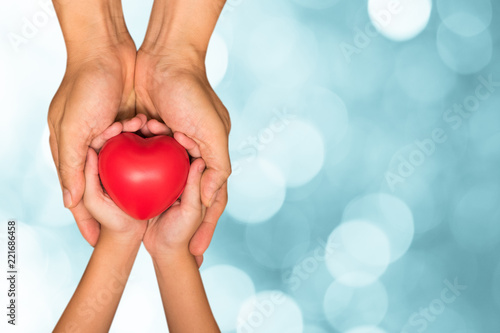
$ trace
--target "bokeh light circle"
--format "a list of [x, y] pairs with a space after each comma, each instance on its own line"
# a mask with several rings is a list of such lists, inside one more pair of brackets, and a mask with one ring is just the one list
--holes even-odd
[[324, 297], [323, 308], [326, 319], [332, 327], [339, 331], [345, 331], [360, 326], [374, 326], [379, 324], [385, 316], [388, 308], [388, 298], [385, 286], [378, 281], [365, 287], [359, 288], [344, 285], [335, 280], [328, 289]]
[[255, 294], [255, 288], [252, 280], [245, 272], [235, 267], [228, 265], [216, 265], [203, 270], [201, 273], [203, 282], [211, 308], [219, 326], [222, 331], [230, 331], [236, 329], [236, 321], [239, 309], [246, 300]]
[[456, 0], [452, 1], [446, 0], [436, 0], [436, 5], [440, 18], [447, 27], [454, 32], [463, 36], [469, 37], [477, 34], [485, 30], [490, 25], [492, 18], [492, 8], [490, 0], [476, 0], [472, 1], [468, 0]]
[[[296, 187], [304, 185], [313, 179], [319, 172], [323, 166], [324, 160], [325, 148], [322, 137], [318, 130], [312, 125], [307, 122], [297, 119], [293, 119], [286, 124], [281, 132], [273, 133], [269, 131], [266, 138], [269, 142], [265, 148], [261, 151], [261, 156], [274, 163], [282, 172], [285, 177], [286, 181], [288, 187]], [[262, 138], [260, 142], [265, 142]]]
[[299, 333], [303, 333], [303, 322], [302, 313], [296, 302], [289, 296], [278, 290], [260, 292], [246, 300], [240, 310], [238, 317], [238, 322], [237, 333], [274, 333], [278, 332]]
[[397, 1], [391, 0], [368, 0], [368, 12], [373, 25], [385, 36], [390, 39], [397, 41], [401, 41], [408, 40], [416, 36], [425, 29], [429, 20], [432, 8], [432, 4], [431, 0], [422, 0], [418, 1], [410, 0], [401, 0]]
[[491, 61], [493, 48], [492, 38], [489, 30], [485, 30], [473, 36], [464, 36], [457, 34], [450, 30], [442, 23], [437, 32], [436, 41], [439, 54], [444, 63], [451, 69], [460, 74], [470, 74], [475, 73], [483, 69]]
[[346, 221], [357, 219], [364, 219], [370, 221], [384, 232], [390, 244], [390, 261], [392, 262], [398, 259], [406, 253], [412, 242], [414, 234], [414, 224], [413, 215], [407, 204], [397, 197], [383, 193], [375, 193], [353, 199], [345, 208], [342, 219]]
[[245, 234], [245, 240], [249, 251], [255, 260], [267, 268], [280, 269], [292, 266], [308, 249], [310, 244], [310, 225], [304, 213], [291, 205], [285, 205], [271, 220], [261, 223], [247, 226]]
[[270, 218], [279, 211], [285, 199], [286, 189], [286, 184], [285, 179], [281, 171], [273, 164], [261, 158], [256, 158], [252, 160], [240, 160], [233, 163], [233, 173], [228, 181], [228, 191], [230, 194], [226, 210], [229, 215], [243, 222], [250, 223], [261, 222]]
[[450, 220], [450, 225], [452, 233], [456, 241], [465, 249], [479, 253], [489, 251], [496, 247], [500, 242], [500, 210], [499, 201], [500, 203], [500, 189], [496, 186], [492, 184], [482, 184], [469, 189], [460, 199], [456, 205], [453, 216]]
[[216, 87], [223, 79], [226, 73], [228, 65], [228, 51], [227, 46], [224, 40], [218, 33], [214, 33], [211, 37], [208, 47], [206, 56], [205, 60], [207, 76], [210, 83], [212, 87]]
[[299, 85], [310, 77], [316, 66], [316, 59], [318, 52], [318, 48], [315, 36], [310, 30], [299, 22], [289, 18], [280, 17], [276, 18], [271, 18], [261, 23], [254, 23], [256, 26], [249, 38], [247, 42], [246, 58], [249, 69], [260, 81], [270, 85], [293, 87]]
[[326, 265], [332, 276], [336, 278], [338, 282], [350, 286], [363, 286], [374, 282], [386, 270], [390, 260], [390, 245], [386, 236], [383, 231], [368, 221], [358, 220], [344, 222], [332, 232], [328, 240], [328, 248], [332, 250], [326, 257]]
[[436, 102], [443, 99], [455, 87], [457, 79], [456, 74], [443, 64], [434, 44], [427, 40], [410, 43], [398, 54], [398, 59], [396, 65], [396, 77], [403, 90], [414, 100], [420, 103], [425, 102], [429, 103]]

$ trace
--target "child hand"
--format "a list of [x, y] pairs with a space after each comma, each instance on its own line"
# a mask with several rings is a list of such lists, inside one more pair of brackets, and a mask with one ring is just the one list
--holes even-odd
[[117, 207], [110, 197], [104, 192], [100, 183], [98, 173], [98, 163], [97, 154], [103, 146], [106, 141], [123, 132], [131, 132], [142, 131], [146, 128], [147, 118], [144, 114], [139, 114], [133, 118], [114, 123], [98, 136], [92, 140], [87, 155], [87, 159], [85, 167], [85, 175], [86, 187], [83, 200], [86, 207], [91, 216], [88, 218], [95, 218], [101, 225], [101, 231], [109, 231], [116, 235], [128, 237], [140, 237], [141, 240], [146, 226], [146, 221], [137, 221], [129, 216]]
[[176, 201], [168, 210], [157, 217], [150, 220], [147, 227], [143, 240], [145, 247], [153, 258], [168, 256], [175, 253], [189, 254], [189, 243], [204, 218], [206, 208], [204, 206], [201, 201], [200, 188], [201, 177], [206, 165], [203, 160], [199, 158], [192, 162], [187, 181], [186, 186], [180, 200]]
[[121, 210], [103, 190], [100, 181], [98, 173], [98, 160], [97, 153], [92, 149], [88, 149], [87, 158], [84, 172], [86, 184], [83, 199], [86, 207], [90, 213], [101, 225], [101, 238], [103, 233], [107, 233], [112, 234], [126, 241], [134, 239], [142, 239], [147, 225], [147, 221], [140, 221], [136, 220]]

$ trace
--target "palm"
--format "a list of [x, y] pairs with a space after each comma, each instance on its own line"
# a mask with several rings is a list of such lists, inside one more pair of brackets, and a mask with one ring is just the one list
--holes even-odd
[[[164, 58], [147, 54], [139, 50], [137, 57], [136, 79], [135, 84], [137, 95], [137, 107], [138, 111], [148, 114], [153, 118], [164, 121], [174, 132], [180, 131], [193, 139], [199, 144], [208, 142], [215, 131], [229, 132], [229, 116], [227, 111], [220, 100], [210, 86], [204, 71], [193, 69], [182, 69], [163, 64], [168, 63]], [[148, 68], [155, 68], [156, 72], [152, 73]], [[202, 110], [213, 110], [213, 112], [199, 112]]]
[[152, 254], [164, 253], [166, 249], [164, 247], [174, 248], [182, 245], [182, 241], [191, 237], [198, 226], [200, 222], [195, 219], [186, 218], [186, 212], [182, 210], [180, 203], [177, 202], [161, 215], [150, 220], [143, 239], [143, 242], [147, 250]]
[[83, 61], [68, 61], [66, 73], [59, 89], [54, 97], [49, 110], [48, 121], [50, 132], [50, 146], [60, 179], [63, 188], [71, 189], [72, 200], [70, 204], [73, 215], [84, 238], [92, 245], [96, 244], [99, 234], [99, 225], [85, 207], [81, 201], [85, 187], [85, 180], [83, 176], [83, 168], [88, 147], [92, 140], [100, 134], [117, 119], [131, 117], [135, 111], [134, 74], [136, 50], [132, 39], [127, 43], [111, 47], [107, 50], [102, 50], [98, 56], [89, 56]]

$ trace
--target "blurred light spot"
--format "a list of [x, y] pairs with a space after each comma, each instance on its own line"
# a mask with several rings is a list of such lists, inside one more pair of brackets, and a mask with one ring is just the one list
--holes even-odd
[[500, 241], [500, 209], [500, 192], [498, 186], [490, 183], [485, 185], [478, 185], [465, 193], [455, 207], [453, 218], [450, 219], [450, 225], [453, 234], [457, 242], [465, 249], [476, 252], [483, 252], [490, 251], [498, 245]]
[[469, 37], [477, 34], [485, 30], [490, 25], [492, 17], [492, 8], [490, 0], [476, 0], [472, 1], [468, 0], [456, 0], [452, 1], [446, 0], [437, 0], [437, 10], [444, 24], [452, 31], [463, 36]]
[[143, 244], [141, 244], [135, 261], [128, 280], [130, 283], [143, 286], [147, 292], [151, 292], [155, 293], [158, 291], [157, 284], [157, 280], [154, 267], [151, 263], [151, 256], [145, 248]]
[[267, 138], [268, 144], [261, 152], [261, 156], [274, 163], [282, 172], [286, 179], [287, 186], [292, 187], [302, 186], [312, 180], [319, 172], [323, 166], [325, 149], [322, 137], [316, 128], [310, 124], [300, 120], [296, 119], [289, 122], [282, 131], [275, 134], [269, 134]]
[[326, 88], [318, 86], [312, 86], [304, 88], [298, 95], [299, 101], [294, 109], [292, 105], [292, 113], [296, 113], [300, 118], [310, 122], [316, 126], [321, 132], [326, 144], [337, 145], [344, 139], [349, 128], [349, 122], [347, 108], [343, 100], [337, 94]]
[[[52, 163], [46, 159], [43, 149], [38, 149], [34, 165], [24, 175], [22, 188], [23, 198], [23, 202], [30, 202], [31, 208], [27, 213], [29, 218], [34, 220], [34, 223], [49, 226], [60, 226], [73, 225], [75, 221], [70, 211], [64, 207], [61, 190], [57, 174]], [[44, 195], [40, 196], [43, 191]]]
[[437, 32], [436, 42], [440, 57], [449, 68], [461, 74], [471, 74], [479, 71], [485, 67], [490, 61], [492, 56], [492, 39], [489, 30], [485, 30], [476, 35], [467, 37], [459, 35], [450, 30], [442, 23]]
[[351, 201], [345, 209], [342, 217], [343, 221], [347, 221], [357, 219], [368, 220], [383, 231], [387, 237], [390, 245], [391, 262], [395, 261], [405, 254], [413, 240], [414, 230], [414, 225], [412, 213], [406, 204], [398, 198], [384, 193], [376, 193], [357, 198]]
[[[128, 283], [121, 298], [114, 318], [110, 330], [111, 333], [124, 333], [149, 332], [154, 331], [153, 326], [155, 318], [160, 318], [163, 322], [164, 314], [162, 304], [158, 303], [159, 295], [150, 292], [140, 284], [134, 284]], [[95, 302], [94, 306], [99, 312], [99, 304]], [[165, 331], [166, 324], [160, 329]], [[140, 318], [140, 320], [133, 320], [133, 318]]]
[[309, 223], [305, 215], [298, 209], [290, 205], [285, 205], [271, 220], [259, 224], [247, 226], [245, 237], [247, 246], [250, 252], [256, 261], [269, 268], [279, 269], [291, 266], [308, 250], [310, 243], [310, 228]]
[[229, 179], [228, 184], [228, 191], [230, 194], [226, 210], [233, 217], [243, 222], [251, 223], [264, 221], [276, 214], [283, 204], [285, 198], [286, 188], [286, 183], [281, 171], [273, 164], [260, 158], [256, 158], [252, 160], [243, 160], [233, 161], [233, 173]]
[[293, 299], [280, 291], [274, 290], [261, 292], [250, 298], [246, 301], [240, 310], [238, 317], [238, 322], [237, 333], [274, 333], [278, 332], [299, 333], [303, 333], [303, 322], [301, 310]]
[[292, 0], [293, 2], [307, 8], [318, 9], [325, 9], [333, 6], [337, 4], [340, 0]]
[[299, 119], [309, 123], [319, 130], [326, 146], [337, 144], [344, 138], [349, 128], [349, 122], [347, 108], [344, 102], [339, 96], [329, 89], [321, 86], [307, 85], [292, 89], [287, 89], [280, 87], [274, 87], [265, 85], [255, 89], [250, 96], [242, 112], [242, 119], [235, 115], [234, 128], [231, 133], [234, 142], [229, 142], [234, 146], [242, 142], [245, 136], [257, 135], [268, 128], [278, 133], [282, 132], [283, 127], [295, 119]]
[[378, 281], [362, 288], [358, 288], [347, 286], [336, 281], [331, 284], [326, 293], [324, 298], [323, 307], [325, 316], [331, 326], [337, 330], [344, 331], [359, 326], [374, 325], [378, 325], [382, 320], [386, 314], [388, 306], [388, 297], [384, 286]]
[[416, 36], [425, 29], [430, 17], [432, 6], [431, 0], [421, 0], [417, 1], [411, 0], [368, 0], [368, 12], [371, 20], [376, 28], [386, 37], [398, 41], [408, 40]]
[[[359, 41], [359, 29], [358, 33], [354, 32], [349, 35], [334, 36], [333, 40], [328, 42], [322, 47], [331, 47], [327, 51], [327, 62], [324, 66], [330, 70], [326, 73], [332, 73], [329, 79], [333, 82], [335, 89], [348, 105], [352, 103], [358, 103], [363, 100], [379, 97], [379, 91], [383, 89], [385, 80], [392, 75], [394, 69], [395, 59], [395, 52], [391, 50], [392, 43], [384, 39], [377, 39], [366, 36], [365, 40]], [[372, 109], [373, 105], [367, 108]]]
[[203, 282], [211, 308], [219, 326], [222, 331], [230, 331], [236, 329], [236, 322], [239, 310], [243, 304], [244, 301], [255, 294], [255, 290], [253, 282], [247, 274], [241, 270], [229, 265], [218, 265], [207, 268], [201, 272]]
[[226, 44], [224, 40], [221, 36], [216, 33], [214, 33], [211, 38], [209, 44], [205, 60], [207, 76], [210, 83], [212, 87], [216, 87], [222, 80], [225, 76], [228, 64], [228, 50]]
[[431, 43], [425, 41], [423, 42], [416, 42], [409, 44], [399, 53], [396, 68], [396, 76], [403, 89], [413, 100], [423, 102], [434, 102], [442, 99], [455, 87], [456, 79], [456, 75], [444, 66], [435, 48]]
[[321, 300], [324, 296], [326, 291], [334, 279], [329, 272], [324, 262], [326, 257], [332, 250], [327, 248], [326, 243], [322, 240], [318, 239], [311, 242], [314, 248], [313, 250], [309, 251], [300, 258], [294, 266], [282, 271], [282, 280], [283, 284], [298, 303], [303, 313], [306, 322], [320, 322], [324, 321], [323, 306]]
[[338, 282], [350, 286], [363, 286], [374, 282], [386, 269], [389, 263], [390, 257], [390, 246], [387, 238], [383, 231], [367, 221], [357, 220], [343, 223], [332, 232], [328, 240], [328, 248], [332, 249], [332, 253], [326, 256], [326, 264], [332, 276], [336, 278]]
[[346, 332], [344, 333], [386, 333], [385, 331], [377, 327], [373, 326], [360, 326], [349, 330]]
[[263, 82], [270, 85], [291, 87], [296, 86], [309, 78], [316, 66], [317, 48], [315, 35], [307, 28], [297, 21], [287, 18], [274, 18], [266, 21], [258, 25], [254, 30], [248, 41], [246, 54], [246, 58], [248, 62], [249, 70]]

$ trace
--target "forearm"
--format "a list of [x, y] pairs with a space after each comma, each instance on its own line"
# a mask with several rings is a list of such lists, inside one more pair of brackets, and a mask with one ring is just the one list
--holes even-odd
[[223, 8], [226, 0], [155, 0], [143, 46], [140, 48], [153, 53], [166, 53], [172, 50], [191, 56], [199, 58], [195, 60], [203, 60], [207, 49], [210, 38]]
[[98, 52], [101, 47], [108, 47], [112, 45], [120, 44], [130, 39], [123, 15], [121, 0], [89, 0], [81, 1], [53, 0], [55, 10], [62, 30], [68, 53], [68, 58], [87, 53]]
[[153, 258], [154, 265], [157, 277], [164, 308], [170, 332], [177, 333], [206, 332], [204, 333], [220, 332], [209, 305], [197, 265], [193, 256], [187, 251], [180, 253], [167, 256], [163, 258]]
[[71, 332], [75, 331], [90, 332], [108, 332], [134, 262], [141, 243], [140, 239], [124, 242], [118, 240], [102, 231], [101, 235], [78, 287], [53, 332]]

